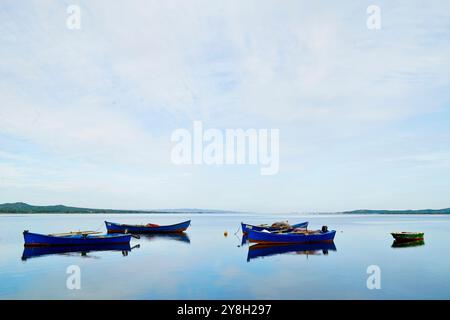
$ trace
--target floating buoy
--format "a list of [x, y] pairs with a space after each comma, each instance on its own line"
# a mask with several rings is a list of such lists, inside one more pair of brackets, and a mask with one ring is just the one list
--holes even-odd
[[228, 232], [226, 231], [224, 231], [224, 236], [227, 237], [228, 236]]

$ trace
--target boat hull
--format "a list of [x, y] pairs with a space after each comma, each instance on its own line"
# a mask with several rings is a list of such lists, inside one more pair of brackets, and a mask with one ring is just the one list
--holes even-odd
[[333, 242], [336, 232], [334, 230], [312, 234], [288, 233], [275, 233], [249, 230], [248, 234], [248, 238], [249, 242], [263, 244], [281, 244], [304, 243], [329, 242]]
[[72, 246], [95, 245], [125, 244], [130, 243], [131, 235], [120, 234], [116, 235], [89, 235], [55, 236], [33, 233], [25, 231], [23, 234], [25, 243], [23, 244], [27, 247], [40, 246]]
[[154, 227], [141, 226], [137, 225], [121, 224], [105, 221], [105, 223], [108, 233], [129, 233], [134, 234], [157, 233], [180, 233], [186, 230], [190, 225], [191, 221], [189, 220], [178, 224], [162, 226]]
[[391, 233], [391, 234], [395, 240], [395, 241], [400, 242], [406, 242], [419, 241], [424, 239], [424, 233], [419, 233], [421, 232], [415, 233], [411, 232], [405, 233], [407, 232], [398, 232], [394, 233]]
[[[250, 224], [241, 223], [242, 231], [245, 234], [247, 234], [249, 230], [257, 231], [261, 231], [266, 230], [271, 232], [281, 230], [278, 228], [266, 227], [250, 225]], [[293, 228], [307, 228], [309, 223], [310, 222], [303, 222], [301, 223], [292, 225]]]

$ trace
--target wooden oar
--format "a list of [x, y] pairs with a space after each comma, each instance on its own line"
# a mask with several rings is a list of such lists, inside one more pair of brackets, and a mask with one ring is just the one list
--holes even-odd
[[99, 234], [103, 232], [93, 231], [74, 231], [76, 232], [61, 233], [49, 234], [49, 236], [65, 236], [78, 235], [82, 235]]

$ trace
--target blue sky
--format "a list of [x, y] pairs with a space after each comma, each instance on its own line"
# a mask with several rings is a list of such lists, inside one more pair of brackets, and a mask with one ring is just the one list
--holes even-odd
[[[0, 202], [24, 201], [35, 204], [63, 204], [80, 206], [136, 209], [193, 207], [271, 212], [335, 211], [362, 208], [398, 209], [450, 207], [450, 3], [445, 1], [290, 1], [127, 1], [127, 5], [106, 1], [11, 1], [2, 1], [0, 15]], [[257, 166], [179, 166], [170, 162], [171, 134], [177, 128], [192, 128], [193, 120], [201, 120], [206, 128], [275, 128], [280, 130], [280, 169], [277, 175], [261, 176]], [[81, 7], [81, 30], [70, 30], [66, 27], [67, 5], [76, 4]], [[381, 30], [368, 30], [366, 8], [372, 4], [381, 7]]]

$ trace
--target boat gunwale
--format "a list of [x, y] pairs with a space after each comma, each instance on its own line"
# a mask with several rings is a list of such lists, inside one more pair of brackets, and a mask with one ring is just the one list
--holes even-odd
[[187, 220], [180, 223], [155, 227], [134, 225], [125, 224], [121, 224], [113, 222], [108, 221], [104, 221], [107, 229], [108, 234], [114, 233], [135, 234], [148, 234], [167, 233], [171, 233], [175, 234], [177, 233], [181, 233], [187, 230], [191, 224], [191, 220]]
[[25, 230], [23, 233], [25, 242], [24, 243], [24, 247], [40, 247], [63, 246], [97, 245], [122, 244], [126, 244], [130, 242], [132, 235], [128, 234], [119, 233], [115, 234], [95, 235], [90, 235], [82, 236], [84, 235], [70, 236], [55, 236], [31, 232]]
[[424, 235], [424, 232], [391, 232], [392, 235]]
[[108, 239], [112, 238], [127, 237], [132, 235], [119, 233], [111, 234], [95, 235], [91, 235], [83, 236], [82, 234], [78, 235], [73, 235], [61, 236], [49, 234], [43, 234], [32, 232], [27, 231], [26, 233], [31, 235], [35, 235], [43, 237], [55, 238], [60, 239], [103, 239], [108, 238]]
[[[333, 242], [336, 234], [336, 230], [329, 230], [325, 232], [321, 232], [313, 234], [295, 233], [290, 232], [286, 233], [267, 232], [261, 231], [257, 231], [251, 230], [248, 235], [248, 241], [252, 243], [265, 244], [299, 244]], [[259, 235], [255, 238], [250, 237], [252, 233]], [[261, 235], [266, 235], [264, 236], [261, 239]]]
[[156, 227], [151, 227], [146, 225], [138, 224], [135, 225], [131, 224], [124, 224], [107, 221], [105, 220], [106, 225], [110, 224], [119, 226], [124, 227], [131, 227], [144, 228], [153, 229], [169, 227], [173, 227], [178, 225], [182, 225], [188, 223], [188, 221], [190, 225], [191, 220], [187, 220], [180, 223], [173, 224], [169, 225], [160, 225]]

